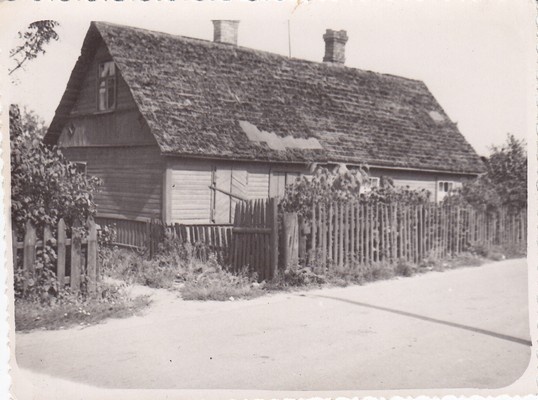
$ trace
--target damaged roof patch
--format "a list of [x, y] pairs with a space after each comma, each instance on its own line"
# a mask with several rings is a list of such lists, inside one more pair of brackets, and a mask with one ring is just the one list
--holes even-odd
[[445, 120], [444, 116], [440, 113], [437, 111], [430, 111], [429, 114], [432, 119], [436, 122], [444, 122]]
[[240, 126], [251, 142], [265, 142], [271, 149], [275, 150], [298, 149], [323, 149], [318, 139], [311, 137], [307, 139], [303, 138], [296, 138], [290, 135], [283, 137], [279, 136], [272, 132], [269, 132], [258, 129], [255, 125], [247, 121], [239, 121]]

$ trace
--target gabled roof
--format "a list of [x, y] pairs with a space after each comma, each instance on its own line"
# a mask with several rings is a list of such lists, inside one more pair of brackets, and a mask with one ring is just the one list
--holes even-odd
[[163, 154], [283, 162], [333, 161], [391, 167], [434, 170], [463, 173], [476, 173], [484, 170], [481, 160], [421, 81], [341, 66], [307, 61], [240, 47], [101, 22], [92, 22], [81, 53], [45, 140], [55, 142], [75, 101], [97, 42], [102, 39], [126, 82], [139, 109], [156, 139]]

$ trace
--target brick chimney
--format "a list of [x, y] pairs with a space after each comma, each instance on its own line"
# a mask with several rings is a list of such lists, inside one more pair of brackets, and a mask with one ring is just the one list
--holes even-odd
[[214, 30], [214, 40], [215, 42], [231, 44], [237, 46], [237, 41], [238, 28], [239, 20], [213, 20]]
[[347, 32], [344, 30], [336, 31], [328, 28], [323, 36], [325, 43], [325, 54], [323, 60], [324, 62], [328, 62], [340, 64], [345, 64], [345, 45], [348, 39]]

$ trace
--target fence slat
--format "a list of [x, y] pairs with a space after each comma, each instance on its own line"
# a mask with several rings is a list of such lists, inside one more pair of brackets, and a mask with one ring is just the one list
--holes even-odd
[[328, 229], [327, 236], [328, 236], [327, 241], [327, 247], [328, 257], [329, 263], [334, 264], [333, 259], [333, 225], [334, 227], [333, 220], [333, 207], [332, 203], [330, 204], [329, 205], [329, 216], [327, 222]]
[[90, 218], [88, 221], [88, 229], [87, 252], [87, 284], [88, 292], [90, 296], [95, 297], [97, 293], [97, 281], [98, 277], [97, 268], [97, 231], [96, 226], [94, 221]]
[[356, 263], [356, 245], [355, 247], [356, 241], [356, 207], [354, 203], [351, 203], [350, 206], [350, 256], [349, 260], [350, 264], [355, 265]]
[[65, 278], [66, 256], [66, 231], [64, 219], [63, 218], [58, 221], [57, 246], [57, 280], [60, 290], [64, 288], [65, 284]]
[[33, 278], [35, 266], [36, 252], [36, 248], [35, 248], [37, 239], [36, 236], [36, 231], [32, 223], [29, 220], [26, 222], [23, 249], [23, 275], [25, 279], [23, 285], [23, 290], [25, 293], [28, 287], [28, 283], [27, 283], [30, 278]]
[[272, 256], [271, 257], [271, 275], [267, 278], [271, 279], [277, 275], [278, 269], [278, 212], [276, 198], [270, 198], [269, 201], [268, 206], [271, 210], [271, 220], [269, 221], [271, 226], [271, 232], [270, 236], [271, 244], [272, 248], [271, 249]]
[[77, 228], [81, 225], [77, 222], [72, 226], [71, 251], [71, 260], [70, 283], [70, 287], [72, 291], [76, 293], [80, 291], [81, 275], [81, 259], [82, 255], [81, 250], [81, 242], [80, 233]]

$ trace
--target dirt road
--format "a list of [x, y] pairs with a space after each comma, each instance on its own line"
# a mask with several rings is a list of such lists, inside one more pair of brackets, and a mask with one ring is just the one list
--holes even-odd
[[526, 260], [509, 260], [492, 264], [350, 287], [318, 290], [299, 293], [283, 293], [247, 301], [223, 302], [184, 302], [164, 290], [156, 292], [154, 304], [143, 316], [111, 321], [86, 328], [18, 334], [16, 338], [16, 358], [21, 368], [99, 387], [120, 388], [138, 388], [324, 390], [462, 387], [493, 388], [511, 384], [523, 373], [529, 363], [530, 349], [527, 297]]

